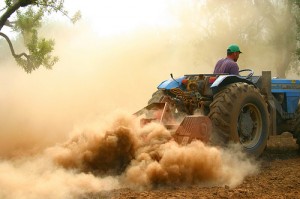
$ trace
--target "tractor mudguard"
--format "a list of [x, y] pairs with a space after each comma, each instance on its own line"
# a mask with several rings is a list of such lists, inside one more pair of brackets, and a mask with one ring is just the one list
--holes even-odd
[[182, 84], [182, 80], [186, 77], [184, 76], [174, 79], [171, 79], [163, 81], [157, 88], [160, 89], [165, 89], [169, 90], [170, 89], [180, 87], [181, 89], [183, 85]]
[[218, 77], [211, 86], [210, 88], [212, 89], [213, 94], [215, 94], [223, 87], [230, 84], [240, 82], [244, 82], [255, 86], [256, 87], [253, 83], [253, 82], [250, 81], [241, 76], [233, 75], [222, 75]]

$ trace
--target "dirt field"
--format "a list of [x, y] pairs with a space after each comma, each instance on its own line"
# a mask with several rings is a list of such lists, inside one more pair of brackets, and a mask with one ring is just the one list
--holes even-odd
[[103, 192], [91, 195], [87, 195], [81, 198], [87, 199], [106, 198], [126, 198], [130, 199], [141, 198], [166, 198], [170, 199], [175, 198], [224, 198], [222, 199], [231, 198], [270, 198], [274, 199], [281, 198], [300, 198], [300, 154], [294, 139], [288, 133], [280, 136], [271, 137], [268, 143], [268, 148], [258, 160], [260, 163], [260, 173], [257, 175], [247, 177], [242, 184], [232, 189], [226, 186], [224, 187], [201, 187], [200, 185], [196, 185], [184, 187], [177, 187], [179, 186], [161, 188], [148, 191], [139, 191], [127, 189], [121, 189], [108, 192]]

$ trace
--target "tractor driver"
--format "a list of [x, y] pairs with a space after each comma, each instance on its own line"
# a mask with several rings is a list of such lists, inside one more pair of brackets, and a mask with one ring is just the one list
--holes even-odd
[[239, 46], [235, 44], [232, 44], [228, 46], [227, 51], [227, 57], [225, 58], [223, 58], [217, 62], [215, 66], [214, 73], [215, 74], [225, 73], [235, 75], [239, 75], [239, 67], [237, 63], [236, 63], [239, 57], [239, 54], [242, 53], [240, 50]]

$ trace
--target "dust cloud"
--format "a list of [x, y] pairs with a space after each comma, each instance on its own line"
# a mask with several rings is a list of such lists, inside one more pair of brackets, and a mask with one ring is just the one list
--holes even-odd
[[[180, 146], [173, 141], [170, 133], [159, 124], [152, 124], [141, 128], [131, 114], [144, 107], [159, 83], [168, 78], [171, 72], [175, 76], [191, 73], [212, 73], [215, 62], [225, 55], [225, 50], [229, 43], [239, 43], [243, 52], [239, 61], [241, 68], [251, 68], [255, 65], [256, 75], [262, 70], [273, 69], [275, 59], [262, 59], [261, 55], [267, 52], [267, 57], [281, 57], [271, 50], [274, 46], [264, 43], [245, 41], [231, 38], [239, 38], [239, 28], [243, 23], [248, 28], [256, 10], [252, 7], [241, 9], [238, 2], [225, 4], [220, 7], [211, 2], [204, 7], [192, 0], [188, 5], [179, 0], [177, 4], [169, 7], [176, 23], [172, 27], [160, 28], [151, 27], [141, 28], [131, 32], [118, 35], [101, 37], [96, 35], [88, 24], [83, 20], [76, 25], [71, 27], [63, 23], [49, 23], [40, 31], [47, 37], [55, 38], [56, 44], [55, 54], [61, 59], [52, 70], [39, 69], [28, 75], [12, 60], [5, 42], [1, 42], [0, 69], [0, 198], [73, 198], [84, 193], [115, 189], [128, 186], [134, 188], [152, 188], [159, 185], [188, 184], [221, 185], [237, 186], [245, 177], [258, 172], [258, 166], [233, 146], [232, 151], [205, 145], [198, 141], [186, 146]], [[241, 17], [230, 26], [225, 26], [227, 18], [220, 14], [210, 15], [226, 8]], [[106, 121], [107, 116], [114, 110], [122, 109], [126, 112], [112, 117], [112, 121]], [[23, 50], [21, 40], [16, 38], [17, 53]], [[200, 23], [200, 28], [194, 25]], [[208, 20], [205, 16], [211, 16]]]
[[205, 186], [227, 186], [234, 187], [241, 183], [246, 176], [259, 172], [257, 163], [250, 161], [239, 149], [225, 150], [207, 145], [197, 140], [186, 146], [179, 146], [172, 138], [171, 133], [158, 123], [151, 123], [141, 128], [138, 119], [129, 113], [119, 111], [104, 119], [95, 120], [96, 126], [92, 123], [72, 132], [66, 141], [47, 148], [36, 155], [26, 156], [12, 160], [2, 159], [0, 163], [0, 198], [76, 198], [89, 193], [94, 193], [121, 188], [130, 188], [142, 190], [163, 186], [198, 184]]
[[50, 157], [56, 164], [61, 166], [66, 169], [70, 169], [85, 173], [90, 172], [97, 176], [113, 176], [117, 178], [121, 186], [142, 189], [160, 186], [169, 185], [202, 184], [206, 186], [210, 186], [214, 185], [218, 186], [227, 185], [231, 187], [237, 186], [247, 176], [258, 172], [258, 165], [241, 153], [241, 149], [232, 147], [226, 150], [207, 145], [199, 141], [195, 141], [185, 146], [178, 145], [172, 138], [171, 133], [158, 123], [151, 123], [141, 128], [138, 119], [126, 113], [119, 113], [114, 115], [111, 123], [107, 126], [98, 131], [84, 129], [79, 133], [74, 135], [65, 143], [49, 148], [45, 151], [46, 157]]

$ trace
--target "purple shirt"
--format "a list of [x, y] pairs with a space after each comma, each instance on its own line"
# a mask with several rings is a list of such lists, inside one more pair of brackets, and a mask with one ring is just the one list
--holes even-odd
[[239, 75], [239, 69], [238, 64], [231, 59], [227, 58], [222, 58], [224, 59], [219, 60], [216, 65], [214, 70], [214, 74], [219, 73], [226, 73], [235, 75]]

